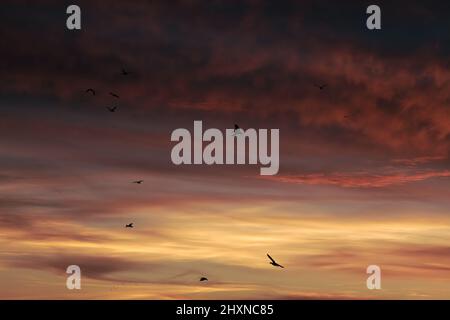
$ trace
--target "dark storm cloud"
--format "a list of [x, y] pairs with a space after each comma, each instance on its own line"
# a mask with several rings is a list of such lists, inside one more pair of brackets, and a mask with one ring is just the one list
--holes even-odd
[[[51, 99], [63, 108], [96, 113], [112, 102], [104, 94], [112, 89], [121, 92], [120, 111], [126, 114], [158, 116], [170, 132], [169, 118], [198, 117], [233, 122], [237, 118], [249, 126], [266, 126], [270, 123], [284, 129], [284, 140], [295, 133], [312, 135], [319, 141], [324, 140], [336, 144], [346, 143], [351, 135], [355, 147], [369, 149], [377, 145], [403, 151], [413, 148], [419, 153], [446, 153], [449, 142], [449, 124], [440, 120], [449, 113], [442, 104], [450, 98], [443, 91], [448, 84], [443, 55], [447, 41], [444, 35], [436, 30], [444, 23], [435, 3], [396, 5], [381, 3], [385, 29], [377, 33], [369, 33], [364, 25], [366, 3], [354, 1], [346, 2], [243, 2], [239, 4], [220, 1], [211, 3], [181, 1], [177, 3], [148, 2], [104, 4], [92, 1], [79, 3], [83, 10], [83, 30], [78, 33], [66, 31], [60, 17], [56, 18], [60, 6], [47, 5], [46, 10], [33, 5], [21, 16], [12, 6], [6, 20], [13, 27], [2, 31], [9, 45], [1, 51], [7, 72], [1, 90], [11, 95], [3, 109], [12, 112], [40, 110], [35, 106], [18, 109], [16, 101]], [[83, 96], [86, 87], [95, 87], [102, 95], [95, 99]], [[327, 82], [330, 88], [320, 96], [312, 84]], [[125, 82], [118, 72], [124, 65], [134, 73]], [[61, 112], [59, 121], [67, 122], [74, 114]], [[355, 115], [351, 122], [343, 118], [346, 114]], [[431, 8], [437, 22], [436, 26], [432, 25]], [[423, 96], [433, 96], [432, 101], [421, 101]], [[32, 22], [39, 24], [40, 28], [29, 28]], [[408, 29], [418, 18], [419, 22]], [[30, 23], [22, 24], [28, 18]]]

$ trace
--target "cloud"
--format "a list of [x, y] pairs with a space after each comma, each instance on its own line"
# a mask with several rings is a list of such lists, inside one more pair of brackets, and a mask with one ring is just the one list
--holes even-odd
[[450, 177], [450, 170], [444, 170], [442, 171], [429, 171], [410, 173], [395, 173], [383, 175], [384, 174], [372, 174], [368, 172], [345, 173], [317, 174], [312, 174], [288, 176], [278, 176], [264, 177], [260, 179], [270, 180], [284, 183], [318, 185], [329, 185], [350, 188], [380, 188], [422, 181], [433, 178], [445, 178]]
[[[199, 2], [189, 3], [180, 2], [175, 7], [159, 2], [152, 3], [118, 4], [105, 10], [95, 0], [80, 5], [90, 12], [85, 21], [90, 31], [73, 38], [64, 29], [54, 35], [63, 44], [56, 49], [49, 38], [36, 43], [16, 40], [32, 38], [36, 32], [16, 23], [14, 31], [5, 35], [11, 44], [5, 53], [9, 62], [7, 76], [2, 87], [13, 102], [29, 97], [92, 112], [110, 103], [105, 93], [112, 87], [121, 94], [121, 112], [152, 116], [184, 113], [188, 115], [197, 113], [205, 117], [213, 117], [212, 112], [230, 122], [236, 117], [254, 122], [264, 122], [278, 118], [280, 123], [295, 121], [296, 130], [303, 126], [310, 130], [333, 130], [332, 141], [346, 138], [349, 133], [355, 137], [353, 144], [361, 140], [389, 151], [439, 152], [445, 154], [449, 149], [448, 92], [450, 74], [441, 53], [442, 48], [427, 48], [429, 39], [422, 37], [410, 55], [400, 57], [389, 48], [390, 41], [381, 41], [375, 49], [367, 38], [341, 20], [343, 11], [350, 16], [355, 12], [355, 6], [339, 4], [339, 16], [327, 17], [327, 23], [320, 19], [309, 19], [309, 13], [321, 16], [313, 7], [337, 8], [338, 4], [288, 3], [275, 6], [285, 14], [283, 21], [272, 15], [268, 4], [259, 6], [250, 2], [241, 6], [218, 2], [216, 11]], [[136, 70], [136, 77], [125, 80], [116, 74], [124, 64]], [[88, 99], [83, 93], [86, 87], [96, 87], [100, 94], [96, 99]], [[128, 139], [127, 130], [111, 132], [109, 139]], [[102, 121], [83, 128], [93, 136], [108, 129], [94, 130]], [[60, 127], [50, 126], [73, 137], [73, 130], [62, 122]], [[327, 80], [328, 90], [319, 93], [313, 84]], [[411, 5], [412, 16], [429, 9], [421, 5]], [[130, 30], [142, 30], [130, 36], [115, 38], [115, 34], [129, 34]], [[98, 25], [104, 20], [111, 21], [108, 31]], [[54, 30], [51, 21], [40, 26], [45, 30]], [[41, 11], [37, 6], [31, 6], [28, 12]], [[337, 42], [342, 36], [354, 41]], [[201, 19], [192, 19], [193, 10]], [[329, 41], [324, 41], [323, 34], [328, 34]], [[32, 51], [34, 59], [25, 58]], [[402, 39], [397, 43], [404, 44], [408, 39]], [[57, 13], [49, 8], [52, 17]], [[83, 130], [78, 129], [82, 140]], [[354, 115], [350, 120], [346, 115]]]
[[138, 269], [151, 269], [151, 264], [145, 264], [141, 262], [117, 257], [94, 255], [85, 255], [60, 253], [57, 255], [19, 254], [14, 256], [4, 257], [2, 258], [10, 265], [16, 268], [23, 268], [37, 270], [48, 270], [60, 274], [64, 274], [68, 266], [73, 265], [78, 265], [82, 271], [82, 275], [89, 278], [102, 280], [107, 279], [112, 274], [125, 271], [130, 271]]
[[[3, 45], [0, 112], [0, 242], [5, 249], [0, 256], [1, 280], [15, 275], [12, 266], [63, 276], [66, 265], [79, 263], [91, 279], [141, 283], [149, 286], [126, 292], [123, 297], [220, 297], [353, 298], [362, 296], [360, 277], [367, 258], [386, 256], [387, 275], [420, 274], [432, 280], [448, 271], [438, 260], [447, 258], [447, 236], [435, 237], [447, 223], [450, 134], [450, 74], [448, 62], [449, 42], [445, 31], [450, 29], [444, 6], [431, 2], [402, 5], [383, 2], [385, 32], [368, 34], [361, 19], [365, 9], [351, 1], [244, 1], [240, 2], [162, 1], [113, 2], [106, 6], [99, 0], [81, 0], [83, 32], [69, 32], [64, 27], [64, 7], [57, 1], [47, 0], [38, 4], [27, 1], [5, 1], [0, 12]], [[236, 122], [243, 128], [280, 128], [280, 175], [273, 177], [259, 177], [255, 166], [174, 166], [170, 160], [170, 132], [179, 127], [191, 128], [193, 120], [202, 120], [209, 127], [230, 128]], [[268, 249], [290, 266], [275, 277], [264, 258]], [[196, 283], [198, 274], [206, 271], [213, 274], [211, 287], [203, 288]], [[437, 284], [426, 284], [427, 295], [443, 297]], [[439, 244], [413, 251], [411, 247], [432, 239]], [[403, 245], [380, 241], [382, 248], [374, 248], [371, 239], [404, 241]], [[134, 232], [123, 233], [123, 224], [136, 221]], [[118, 112], [110, 114], [105, 107], [117, 102]], [[336, 292], [324, 293], [329, 287], [324, 278], [336, 285]], [[96, 97], [84, 94], [87, 87], [96, 88]], [[141, 187], [129, 183], [137, 178], [146, 180]], [[122, 66], [133, 73], [126, 77], [119, 74]], [[395, 297], [408, 297], [408, 291], [393, 292]], [[120, 95], [119, 101], [110, 99], [110, 90]], [[29, 294], [48, 290], [47, 283]], [[326, 90], [317, 90], [317, 83], [327, 83]], [[355, 288], [353, 293], [344, 292], [349, 284]], [[344, 249], [328, 252], [335, 245]]]
[[393, 162], [399, 164], [413, 167], [418, 165], [422, 165], [430, 162], [448, 159], [444, 156], [421, 156], [423, 157], [419, 157], [408, 159], [394, 159]]

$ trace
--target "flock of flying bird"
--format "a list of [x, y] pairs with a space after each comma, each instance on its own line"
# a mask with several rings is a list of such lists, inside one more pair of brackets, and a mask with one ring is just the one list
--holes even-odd
[[[96, 95], [96, 91], [94, 89], [90, 88], [89, 88], [84, 92], [89, 93], [90, 93], [94, 96]], [[111, 112], [115, 112], [117, 108], [117, 106], [113, 106], [115, 107], [105, 107]], [[113, 97], [118, 99], [120, 98], [119, 95], [116, 94], [112, 92], [108, 93]]]
[[[269, 264], [270, 264], [275, 267], [283, 268], [285, 267], [277, 263], [268, 253], [267, 256], [270, 260]], [[241, 128], [236, 124], [234, 126], [234, 130], [233, 135], [238, 135], [243, 133]], [[92, 88], [87, 88], [85, 92], [94, 96], [96, 95], [96, 91]], [[325, 84], [317, 85], [316, 83], [315, 88], [316, 86], [319, 90], [323, 90], [328, 86]], [[113, 92], [109, 92], [109, 95], [117, 99], [121, 99], [119, 95]], [[114, 112], [117, 110], [117, 106], [112, 106], [114, 107], [106, 107], [110, 112]], [[121, 73], [121, 74], [125, 76], [130, 74], [129, 72], [122, 68]], [[134, 228], [134, 223], [130, 223], [125, 225], [125, 228]], [[141, 184], [145, 181], [143, 180], [137, 180], [132, 182], [132, 183], [137, 184]], [[208, 278], [204, 277], [201, 277], [199, 281], [201, 282], [208, 281]], [[345, 115], [344, 118], [349, 118], [352, 116], [348, 115]]]
[[[85, 92], [92, 95], [92, 96], [96, 96], [97, 91], [92, 88], [89, 88], [85, 90]], [[109, 95], [117, 99], [120, 99], [120, 96], [117, 94], [113, 92], [109, 92]], [[123, 75], [125, 76], [130, 74], [131, 73], [123, 68], [121, 70], [121, 75]], [[117, 110], [117, 106], [112, 106], [114, 107], [106, 107], [110, 112], [114, 112]]]
[[[284, 266], [283, 266], [278, 263], [268, 254], [267, 253], [267, 257], [272, 261], [268, 262], [275, 267], [284, 268]], [[241, 130], [239, 126], [237, 125], [235, 125], [234, 135], [241, 134]], [[130, 223], [125, 225], [125, 228], [134, 228], [134, 223]], [[201, 282], [208, 281], [208, 278], [204, 277], [201, 277], [199, 281]], [[145, 181], [141, 180], [136, 180], [138, 181], [136, 181], [131, 182], [137, 184], [141, 184]]]

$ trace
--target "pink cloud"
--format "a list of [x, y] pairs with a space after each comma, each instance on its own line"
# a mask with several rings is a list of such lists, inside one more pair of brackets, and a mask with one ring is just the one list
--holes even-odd
[[398, 185], [421, 181], [433, 178], [446, 177], [450, 177], [450, 170], [444, 170], [442, 171], [430, 171], [411, 173], [395, 173], [383, 175], [381, 174], [371, 174], [366, 172], [348, 173], [337, 173], [325, 174], [323, 173], [313, 174], [282, 176], [269, 176], [262, 178], [266, 179], [286, 183], [316, 185], [330, 185], [351, 188], [379, 188], [394, 185]]

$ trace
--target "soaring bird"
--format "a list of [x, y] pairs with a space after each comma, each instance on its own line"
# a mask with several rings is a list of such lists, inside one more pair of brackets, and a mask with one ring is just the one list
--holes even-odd
[[116, 94], [112, 92], [109, 93], [109, 94], [114, 97], [116, 98], [120, 98], [119, 95]]
[[235, 136], [241, 134], [242, 134], [242, 130], [236, 123], [234, 126], [234, 131], [233, 135]]
[[96, 94], [95, 90], [91, 88], [89, 88], [84, 92], [89, 93], [90, 91], [91, 94], [95, 96]]
[[141, 184], [145, 181], [143, 180], [138, 180], [136, 181], [131, 182], [137, 184]]
[[268, 258], [272, 261], [269, 263], [275, 267], [285, 268], [283, 266], [279, 264], [268, 254], [267, 253]]
[[131, 224], [127, 224], [126, 223], [125, 228], [133, 228], [133, 226], [134, 228], [133, 223], [129, 223]]
[[201, 277], [199, 281], [201, 282], [205, 281], [207, 281], [209, 280], [205, 277]]
[[117, 106], [113, 107], [107, 107], [107, 109], [111, 112], [115, 112], [117, 108]]
[[320, 90], [322, 90], [326, 88], [328, 86], [326, 84], [318, 85], [316, 84], [315, 86]]

